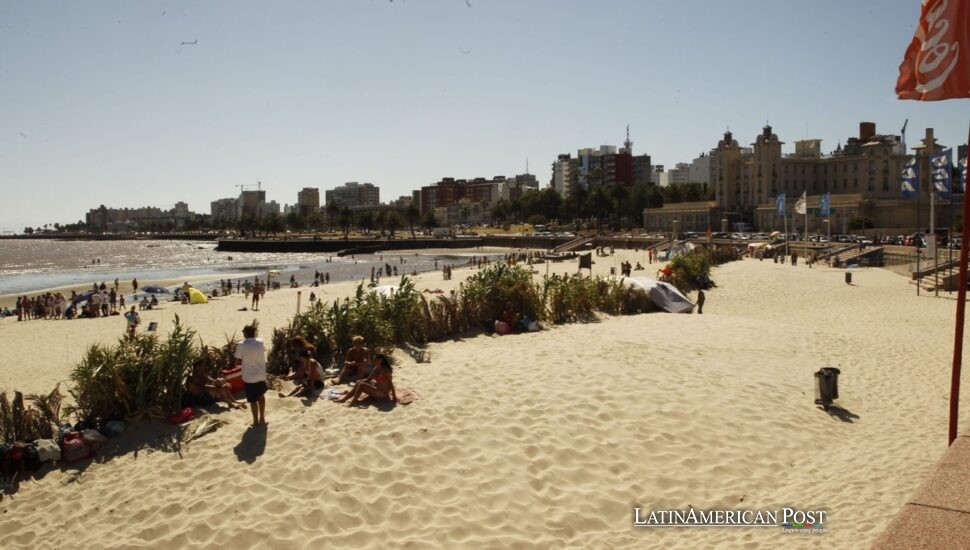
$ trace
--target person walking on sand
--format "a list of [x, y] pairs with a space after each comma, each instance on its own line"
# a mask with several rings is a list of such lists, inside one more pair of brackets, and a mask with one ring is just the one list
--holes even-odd
[[705, 294], [703, 289], [699, 289], [696, 301], [697, 310], [696, 313], [701, 315], [703, 312], [703, 308], [706, 298]]
[[258, 281], [254, 284], [252, 295], [251, 310], [258, 311], [259, 300], [262, 289], [262, 283]]
[[136, 306], [132, 306], [129, 312], [125, 313], [125, 317], [127, 321], [127, 335], [129, 339], [134, 339], [137, 326], [140, 324], [140, 317], [136, 310]]
[[247, 401], [250, 405], [253, 418], [253, 428], [265, 422], [265, 394], [267, 390], [266, 377], [266, 352], [263, 340], [257, 337], [258, 323], [254, 318], [252, 323], [243, 328], [244, 341], [237, 346], [234, 355], [236, 362], [241, 368]]
[[133, 293], [137, 293], [138, 289], [138, 282], [136, 278], [133, 278], [132, 282], [133, 292]]

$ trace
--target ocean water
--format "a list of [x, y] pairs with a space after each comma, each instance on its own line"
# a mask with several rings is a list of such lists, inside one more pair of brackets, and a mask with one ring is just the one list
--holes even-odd
[[[397, 266], [400, 274], [433, 270], [445, 264], [463, 266], [474, 255], [482, 256], [483, 252], [471, 251], [449, 251], [445, 253], [416, 253], [403, 251], [340, 258], [334, 255], [319, 253], [244, 253], [215, 251], [216, 243], [211, 241], [71, 241], [26, 240], [0, 240], [0, 294], [26, 294], [43, 289], [67, 286], [84, 286], [118, 279], [127, 283], [137, 277], [140, 287], [156, 281], [191, 277], [213, 282], [216, 287], [220, 279], [238, 279], [257, 275], [264, 276], [268, 269], [279, 269], [287, 280], [292, 273], [304, 283], [312, 282], [314, 270], [330, 273], [332, 283], [370, 277], [371, 267], [380, 267], [386, 263]], [[492, 258], [500, 257], [502, 253], [494, 250], [483, 253]]]

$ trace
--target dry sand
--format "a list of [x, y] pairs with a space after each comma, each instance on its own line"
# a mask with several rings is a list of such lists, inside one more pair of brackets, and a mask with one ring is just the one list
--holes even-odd
[[[268, 430], [248, 430], [249, 412], [231, 411], [217, 415], [229, 424], [173, 453], [164, 427], [147, 425], [110, 443], [126, 449], [116, 455], [110, 447], [72, 483], [72, 468], [56, 469], [0, 501], [0, 527], [4, 547], [90, 546], [95, 547], [523, 547], [810, 547], [857, 548], [869, 546], [944, 452], [954, 300], [919, 296], [905, 278], [881, 269], [854, 270], [854, 287], [844, 284], [842, 270], [797, 267], [747, 260], [716, 268], [704, 315], [650, 314], [554, 328], [536, 333], [430, 344], [431, 364], [418, 364], [402, 353], [394, 383], [415, 389], [423, 399], [388, 411], [268, 398]], [[0, 322], [2, 386], [42, 392], [64, 378], [86, 345], [119, 337], [125, 323], [114, 319], [76, 321]], [[826, 535], [783, 534], [776, 528], [650, 529], [632, 527], [634, 506], [650, 509], [827, 509]], [[284, 323], [296, 308], [296, 290], [270, 292], [259, 313], [239, 312], [243, 297], [222, 298], [206, 306], [174, 305], [142, 315], [165, 328], [176, 313], [208, 342], [219, 342], [256, 315], [265, 330]], [[841, 367], [841, 404], [857, 417], [842, 421], [813, 406], [813, 372], [823, 365]], [[442, 282], [438, 274], [419, 275], [417, 288], [452, 288], [463, 275], [457, 269], [453, 281]], [[326, 300], [353, 290], [345, 284], [323, 289]], [[595, 269], [605, 274], [616, 259], [599, 260]], [[575, 270], [574, 263], [553, 265], [556, 272]], [[643, 253], [623, 255], [643, 263]]]

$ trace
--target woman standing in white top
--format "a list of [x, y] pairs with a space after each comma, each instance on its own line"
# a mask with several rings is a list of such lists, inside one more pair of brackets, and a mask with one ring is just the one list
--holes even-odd
[[237, 346], [234, 354], [237, 362], [241, 367], [247, 402], [249, 402], [253, 418], [253, 427], [265, 423], [265, 394], [267, 390], [266, 377], [266, 352], [263, 340], [257, 337], [257, 322], [255, 319], [250, 325], [246, 325], [243, 329], [244, 341]]

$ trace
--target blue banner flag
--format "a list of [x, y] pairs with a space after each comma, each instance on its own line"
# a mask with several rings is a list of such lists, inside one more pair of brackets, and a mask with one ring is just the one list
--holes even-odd
[[831, 193], [827, 192], [819, 197], [819, 205], [820, 215], [827, 217], [830, 215], [830, 194]]
[[901, 177], [901, 193], [903, 198], [916, 198], [918, 190], [918, 166], [916, 160], [914, 159], [906, 162], [903, 166]]
[[952, 149], [948, 149], [930, 156], [931, 176], [934, 191], [942, 198], [949, 198], [952, 184], [951, 178], [952, 174]]
[[785, 217], [786, 215], [786, 195], [783, 193], [776, 195], [776, 213], [778, 216]]

